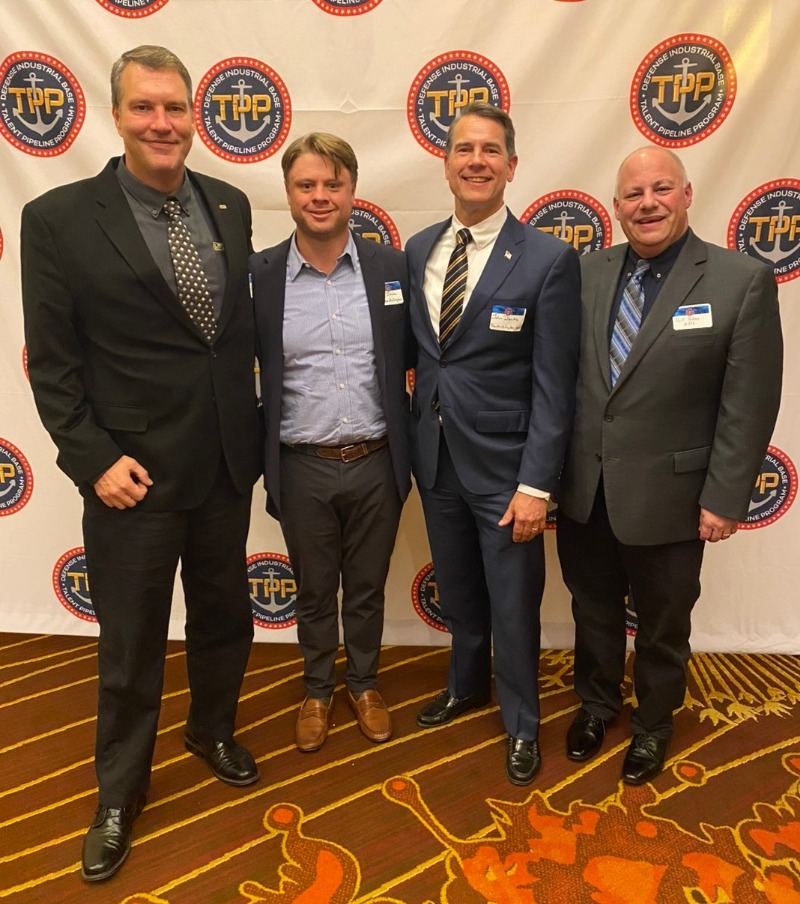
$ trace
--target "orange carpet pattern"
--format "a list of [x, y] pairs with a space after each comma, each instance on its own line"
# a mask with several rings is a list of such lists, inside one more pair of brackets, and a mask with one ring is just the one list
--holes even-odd
[[543, 770], [530, 788], [515, 788], [504, 779], [505, 737], [496, 705], [475, 711], [443, 728], [422, 731], [413, 720], [419, 707], [446, 683], [447, 649], [387, 647], [382, 658], [381, 690], [392, 710], [396, 732], [390, 742], [374, 746], [362, 736], [344, 699], [337, 700], [330, 737], [321, 752], [301, 755], [293, 746], [293, 725], [302, 694], [299, 652], [293, 645], [255, 645], [240, 704], [238, 738], [254, 752], [263, 776], [258, 784], [241, 790], [222, 785], [181, 743], [188, 696], [182, 644], [170, 644], [161, 723], [148, 805], [135, 825], [132, 853], [119, 874], [108, 882], [89, 886], [79, 879], [80, 844], [96, 802], [92, 755], [96, 695], [95, 642], [88, 638], [0, 635], [0, 900], [20, 904], [422, 904], [800, 904], [800, 659], [790, 656], [695, 654], [690, 664], [690, 685], [665, 772], [650, 785], [632, 789], [619, 783], [619, 769], [628, 742], [626, 713], [611, 727], [600, 755], [582, 767], [563, 756], [564, 735], [575, 710], [571, 651], [543, 652], [540, 670]]

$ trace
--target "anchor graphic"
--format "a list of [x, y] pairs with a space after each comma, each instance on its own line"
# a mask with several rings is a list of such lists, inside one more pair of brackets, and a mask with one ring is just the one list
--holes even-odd
[[[469, 84], [469, 81], [464, 78], [461, 73], [457, 73], [453, 79], [446, 84], [455, 85], [455, 96], [451, 102], [457, 106], [453, 119], [453, 121], [459, 118], [460, 114], [458, 107], [465, 106], [468, 99], [468, 95], [463, 86]], [[430, 121], [432, 122], [445, 133], [448, 131], [448, 126], [442, 123], [433, 112], [430, 114]]]
[[[712, 96], [708, 94], [694, 111], [687, 111], [686, 106], [686, 102], [687, 98], [686, 93], [682, 93], [680, 99], [678, 110], [674, 113], [668, 112], [656, 98], [653, 102], [653, 106], [660, 112], [662, 116], [680, 126], [687, 121], [694, 118], [707, 106], [711, 104], [712, 100]], [[673, 68], [681, 68], [681, 88], [688, 84], [689, 69], [697, 66], [697, 64], [691, 62], [689, 58], [683, 58], [680, 65]]]
[[40, 108], [44, 98], [44, 93], [41, 88], [36, 87], [37, 82], [45, 82], [36, 76], [34, 71], [31, 71], [29, 77], [23, 80], [29, 82], [31, 86], [29, 90], [29, 104], [35, 106], [35, 121], [31, 122], [23, 118], [21, 110], [14, 109], [13, 113], [22, 124], [43, 138], [47, 132], [52, 131], [64, 114], [63, 109], [58, 109], [50, 123], [45, 123], [41, 116]]
[[[265, 603], [260, 602], [253, 594], [250, 594], [251, 601], [258, 609], [273, 614], [277, 614], [295, 602], [297, 597], [296, 593], [290, 596], [286, 603], [280, 603], [276, 601], [275, 591], [270, 589], [269, 602]], [[275, 569], [270, 568], [266, 571], [266, 575], [270, 580], [270, 584], [272, 587], [272, 580], [278, 573]]]
[[755, 501], [751, 501], [748, 506], [748, 512], [751, 512], [757, 509], [765, 507], [773, 499], [777, 496], [777, 491], [773, 490], [761, 500]]
[[[763, 250], [756, 242], [755, 236], [749, 237], [749, 243], [751, 248], [762, 257], [776, 263], [794, 254], [800, 249], [800, 241], [792, 248], [785, 252], [780, 249], [780, 234], [788, 230], [788, 224], [784, 230], [784, 218], [788, 205], [784, 200], [780, 200], [777, 207], [770, 208], [778, 213], [777, 223], [772, 231], [774, 236], [771, 247], [767, 250]], [[790, 211], [794, 208], [788, 207]]]
[[7, 488], [1, 491], [0, 492], [0, 499], [4, 498], [13, 492], [16, 487], [16, 480], [12, 479], [9, 483]]
[[[235, 129], [228, 127], [220, 115], [215, 115], [215, 123], [232, 138], [244, 145], [249, 143], [261, 133], [271, 122], [271, 116], [265, 116], [261, 124], [256, 129], [249, 129], [246, 124], [243, 116], [239, 118], [239, 126]], [[238, 109], [244, 110], [245, 89], [254, 87], [246, 82], [241, 77], [235, 85], [239, 93], [239, 104]]]

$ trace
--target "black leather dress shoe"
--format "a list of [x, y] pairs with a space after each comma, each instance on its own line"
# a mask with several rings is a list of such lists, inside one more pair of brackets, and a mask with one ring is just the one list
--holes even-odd
[[602, 744], [605, 735], [606, 721], [581, 709], [576, 715], [568, 730], [566, 737], [566, 754], [569, 759], [580, 762], [588, 760], [598, 752]]
[[439, 726], [447, 723], [471, 709], [481, 707], [489, 703], [490, 699], [489, 695], [478, 697], [477, 696], [458, 698], [451, 696], [448, 690], [443, 690], [429, 703], [418, 712], [416, 719], [418, 725], [423, 728]]
[[119, 870], [130, 852], [132, 828], [134, 822], [145, 806], [146, 800], [143, 794], [134, 804], [121, 808], [111, 808], [100, 805], [96, 810], [90, 827], [84, 839], [82, 856], [81, 877], [88, 882], [97, 882], [110, 878]]
[[506, 774], [509, 781], [516, 785], [526, 785], [531, 783], [541, 766], [541, 759], [538, 741], [529, 741], [508, 736], [508, 750], [506, 762]]
[[252, 756], [248, 750], [231, 739], [227, 741], [204, 741], [186, 730], [184, 736], [185, 746], [188, 751], [204, 759], [210, 766], [214, 775], [223, 782], [236, 786], [250, 785], [259, 779], [260, 773]]
[[663, 770], [668, 744], [668, 740], [644, 733], [634, 735], [624, 758], [622, 770], [622, 781], [628, 784], [637, 785], [645, 783], [659, 774]]

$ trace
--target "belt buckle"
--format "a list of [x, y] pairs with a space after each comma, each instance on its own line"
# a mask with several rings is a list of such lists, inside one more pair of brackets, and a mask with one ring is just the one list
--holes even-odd
[[368, 450], [364, 442], [343, 446], [340, 451], [341, 455], [341, 460], [345, 463], [350, 463], [363, 457], [368, 454]]

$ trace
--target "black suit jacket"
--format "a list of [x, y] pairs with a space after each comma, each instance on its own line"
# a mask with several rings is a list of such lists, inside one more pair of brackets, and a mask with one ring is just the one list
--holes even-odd
[[54, 189], [26, 205], [22, 214], [22, 284], [29, 371], [38, 411], [58, 450], [58, 464], [84, 493], [94, 493], [90, 483], [125, 453], [147, 468], [154, 483], [137, 507], [149, 510], [176, 510], [196, 506], [208, 492], [223, 454], [235, 486], [247, 492], [259, 475], [259, 431], [253, 371], [255, 352], [252, 307], [248, 292], [247, 257], [250, 249], [251, 219], [249, 203], [243, 193], [224, 182], [197, 174], [188, 174], [206, 203], [226, 252], [227, 280], [216, 340], [210, 348], [166, 283], [147, 248], [116, 175], [117, 158], [112, 159], [98, 176]]
[[[354, 236], [368, 299], [379, 385], [396, 484], [401, 499], [405, 500], [410, 490], [410, 466], [407, 435], [409, 403], [404, 375], [409, 362], [408, 279], [405, 255], [400, 251]], [[257, 339], [261, 364], [261, 389], [265, 423], [264, 469], [268, 511], [276, 518], [280, 518], [280, 431], [283, 378], [283, 326], [285, 295], [286, 265], [291, 238], [276, 246], [254, 254], [251, 258]], [[404, 302], [397, 305], [385, 305], [385, 283], [400, 281]]]

